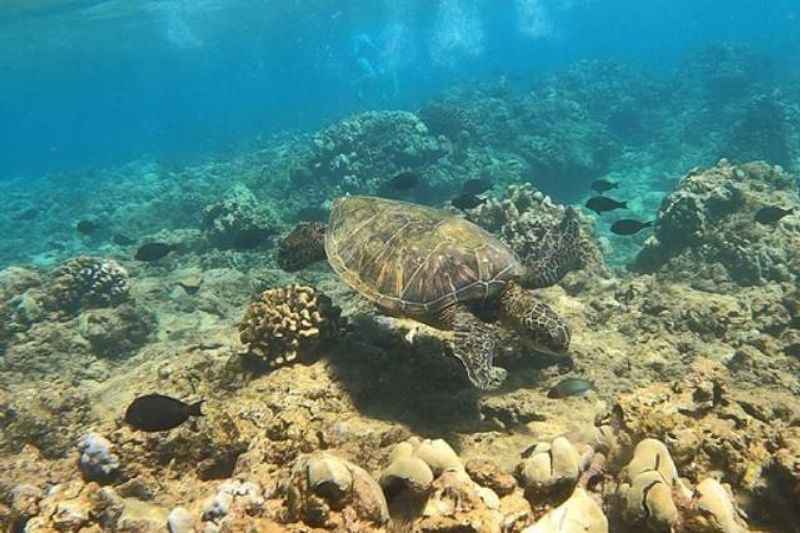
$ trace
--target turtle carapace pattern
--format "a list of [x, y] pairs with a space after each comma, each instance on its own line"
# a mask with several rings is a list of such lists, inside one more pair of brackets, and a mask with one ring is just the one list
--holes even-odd
[[[498, 342], [497, 325], [483, 322], [470, 311], [471, 304], [495, 305], [500, 325], [514, 329], [537, 350], [553, 353], [564, 353], [570, 344], [570, 331], [565, 322], [548, 306], [537, 301], [527, 286], [541, 286], [542, 273], [546, 271], [548, 281], [564, 270], [560, 263], [571, 263], [579, 239], [577, 215], [569, 209], [558, 229], [558, 235], [544, 241], [540, 257], [548, 260], [539, 262], [535, 272], [525, 267], [506, 245], [478, 226], [448, 212], [410, 203], [367, 196], [346, 196], [334, 201], [328, 225], [324, 233], [324, 252], [333, 270], [350, 286], [388, 314], [413, 318], [455, 332], [454, 355], [463, 363], [470, 381], [483, 391], [497, 388], [505, 379], [506, 371], [493, 365]], [[319, 243], [303, 239], [295, 241], [303, 247], [295, 257], [303, 257], [303, 261], [284, 261], [294, 269], [321, 257]]]

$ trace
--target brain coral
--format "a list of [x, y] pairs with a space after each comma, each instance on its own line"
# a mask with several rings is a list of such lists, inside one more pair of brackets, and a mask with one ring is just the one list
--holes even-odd
[[343, 324], [340, 314], [340, 309], [334, 305], [328, 297], [311, 287], [294, 284], [288, 286], [265, 290], [248, 308], [239, 325], [240, 339], [245, 346], [247, 354], [256, 356], [273, 366], [284, 364], [313, 353], [323, 342], [331, 340], [337, 336]]

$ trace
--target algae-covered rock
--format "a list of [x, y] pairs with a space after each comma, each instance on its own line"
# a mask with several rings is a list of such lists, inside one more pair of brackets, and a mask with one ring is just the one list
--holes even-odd
[[609, 529], [608, 521], [600, 506], [584, 489], [577, 487], [570, 498], [560, 505], [547, 513], [533, 525], [524, 529], [522, 533], [607, 533]]
[[93, 352], [103, 357], [122, 358], [130, 354], [145, 344], [156, 327], [156, 316], [143, 306], [126, 303], [115, 308], [93, 309], [81, 313], [78, 319], [78, 330], [81, 336], [87, 340], [91, 346]]
[[278, 233], [279, 229], [277, 217], [267, 205], [260, 203], [249, 189], [243, 185], [236, 185], [230, 193], [222, 200], [216, 203], [206, 206], [203, 212], [203, 225], [206, 236], [213, 245], [221, 248], [250, 249], [266, 243], [270, 238]]
[[[675, 190], [664, 199], [659, 210], [655, 234], [647, 240], [634, 265], [640, 272], [656, 272], [671, 279], [693, 280], [714, 293], [727, 285], [753, 286], [774, 282], [794, 282], [800, 269], [800, 199], [792, 177], [781, 168], [764, 162], [755, 162], [737, 165], [722, 159], [716, 166], [706, 169], [694, 168], [680, 182]], [[766, 206], [795, 210], [777, 222], [765, 224], [756, 221], [756, 214]]]
[[313, 154], [306, 166], [311, 169], [311, 178], [296, 182], [298, 186], [308, 186], [310, 182], [336, 183], [342, 191], [354, 193], [375, 193], [393, 176], [404, 170], [420, 170], [433, 163], [445, 154], [446, 145], [429, 132], [425, 124], [415, 114], [405, 111], [382, 111], [361, 113], [348, 118], [316, 134], [313, 140]]

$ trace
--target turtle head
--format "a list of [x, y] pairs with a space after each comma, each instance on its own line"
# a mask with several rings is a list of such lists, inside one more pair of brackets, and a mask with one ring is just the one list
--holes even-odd
[[318, 222], [300, 222], [279, 244], [277, 258], [277, 262], [282, 269], [291, 272], [300, 270], [314, 263], [325, 259], [324, 239], [325, 237], [326, 225]]
[[530, 289], [548, 287], [556, 284], [569, 272], [581, 265], [583, 251], [581, 246], [580, 225], [577, 210], [568, 206], [560, 223], [549, 230], [540, 240], [536, 247], [535, 252], [521, 258], [526, 270], [520, 280], [521, 284]]
[[557, 355], [564, 354], [568, 351], [571, 338], [570, 328], [564, 320], [549, 306], [536, 300], [531, 291], [524, 288], [517, 284], [510, 284], [500, 298], [498, 302], [500, 315], [506, 323], [519, 333], [525, 343], [534, 350]]
[[570, 329], [566, 322], [550, 307], [540, 302], [534, 302], [522, 318], [521, 324], [524, 328], [525, 340], [537, 351], [558, 355], [568, 352], [571, 339]]

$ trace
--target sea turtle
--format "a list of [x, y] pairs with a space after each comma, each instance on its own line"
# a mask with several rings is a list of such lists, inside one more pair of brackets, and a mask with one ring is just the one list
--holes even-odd
[[476, 305], [494, 306], [500, 324], [513, 328], [537, 350], [552, 353], [564, 353], [570, 344], [570, 331], [566, 323], [548, 306], [537, 301], [529, 289], [556, 283], [571, 266], [576, 253], [579, 234], [577, 215], [570, 207], [561, 222], [542, 242], [538, 256], [524, 265], [507, 246], [482, 228], [449, 212], [406, 202], [366, 196], [345, 196], [334, 201], [327, 227], [320, 223], [300, 224], [280, 245], [279, 262], [284, 269], [297, 270], [326, 257], [333, 270], [351, 287], [390, 315], [409, 317], [455, 333], [453, 353], [463, 364], [471, 383], [483, 390], [495, 389], [505, 380], [506, 370], [492, 366], [498, 343], [496, 325], [480, 320], [472, 311]]

